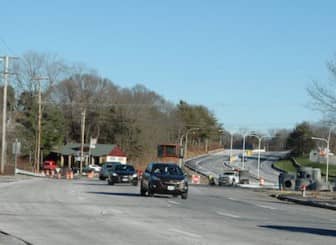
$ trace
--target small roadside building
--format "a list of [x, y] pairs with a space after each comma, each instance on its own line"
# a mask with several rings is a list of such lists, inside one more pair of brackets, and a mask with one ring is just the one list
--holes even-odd
[[[90, 144], [84, 144], [83, 152], [84, 160], [83, 158], [84, 165], [92, 164], [96, 164], [100, 165], [106, 162], [120, 162], [126, 164], [127, 160], [127, 156], [121, 149], [118, 145], [112, 144], [95, 144], [95, 148], [90, 148]], [[73, 143], [69, 144], [63, 146], [57, 153], [59, 157], [59, 161], [60, 167], [73, 167], [71, 166], [79, 167], [81, 156], [81, 143]]]

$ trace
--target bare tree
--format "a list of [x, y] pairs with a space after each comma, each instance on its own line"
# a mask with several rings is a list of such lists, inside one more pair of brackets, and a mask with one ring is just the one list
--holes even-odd
[[315, 110], [322, 112], [329, 121], [335, 121], [336, 117], [336, 63], [332, 61], [327, 63], [327, 67], [331, 77], [330, 81], [327, 83], [322, 83], [317, 81], [313, 81], [311, 85], [307, 89], [308, 94], [309, 94], [313, 101], [312, 106]]

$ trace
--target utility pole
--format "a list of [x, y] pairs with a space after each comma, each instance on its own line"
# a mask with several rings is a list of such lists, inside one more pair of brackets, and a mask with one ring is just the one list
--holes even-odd
[[81, 114], [82, 118], [81, 123], [81, 148], [80, 165], [80, 176], [82, 173], [83, 166], [84, 150], [84, 141], [85, 125], [85, 117], [86, 111], [84, 108], [84, 110]]
[[42, 108], [41, 85], [41, 80], [46, 80], [49, 78], [43, 77], [36, 77], [38, 78], [34, 78], [34, 80], [38, 81], [38, 117], [37, 136], [36, 156], [35, 161], [35, 170], [38, 174], [40, 170], [41, 156], [40, 158], [41, 138], [41, 130], [42, 112]]
[[3, 56], [5, 57], [0, 57], [0, 59], [3, 59], [4, 61], [4, 69], [2, 73], [4, 78], [3, 98], [3, 107], [2, 126], [2, 142], [1, 153], [0, 174], [3, 174], [6, 160], [6, 136], [7, 116], [7, 91], [8, 79], [8, 75], [10, 74], [8, 70], [9, 64], [9, 59], [15, 58], [16, 57]]

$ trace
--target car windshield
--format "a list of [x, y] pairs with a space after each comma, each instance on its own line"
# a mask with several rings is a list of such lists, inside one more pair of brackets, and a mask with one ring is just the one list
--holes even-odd
[[224, 175], [234, 175], [234, 173], [224, 173]]
[[153, 173], [156, 175], [174, 175], [178, 176], [183, 175], [183, 173], [181, 169], [177, 166], [171, 165], [158, 165], [160, 166], [155, 166], [153, 169]]
[[129, 165], [117, 165], [115, 168], [116, 171], [134, 171], [134, 167]]
[[120, 165], [122, 164], [118, 162], [112, 162], [110, 163], [105, 163], [103, 166], [103, 168], [109, 169], [107, 168], [113, 168], [113, 166]]

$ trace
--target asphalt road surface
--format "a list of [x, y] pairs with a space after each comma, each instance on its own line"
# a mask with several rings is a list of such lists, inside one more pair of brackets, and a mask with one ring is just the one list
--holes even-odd
[[[189, 163], [191, 165], [196, 169], [206, 174], [210, 174], [216, 177], [224, 171], [224, 169], [227, 169], [229, 165], [235, 168], [242, 168], [242, 163], [239, 158], [235, 161], [230, 164], [224, 165], [223, 162], [229, 163], [229, 159], [230, 151], [226, 150], [220, 152], [209, 154], [205, 156], [191, 160]], [[271, 167], [274, 161], [285, 154], [285, 152], [268, 152], [266, 153], [262, 153], [261, 156], [259, 172], [259, 176], [264, 178], [267, 182], [272, 184], [278, 187], [278, 176], [281, 173]], [[244, 164], [246, 169], [248, 169], [250, 174], [256, 178], [257, 178], [258, 174], [258, 166], [257, 155], [254, 155], [253, 158], [248, 158]], [[237, 156], [241, 154], [241, 150], [233, 150], [233, 156]]]
[[[0, 183], [0, 244], [31, 244], [35, 245], [72, 244], [161, 244], [273, 244], [325, 244], [335, 244], [336, 238], [336, 216], [334, 211], [285, 203], [272, 198], [266, 193], [238, 188], [199, 186], [191, 186], [188, 200], [166, 196], [144, 197], [139, 196], [139, 187], [124, 185], [109, 186], [102, 181], [85, 179], [72, 181], [47, 179], [27, 179], [22, 181], [10, 183]], [[9, 236], [18, 239], [16, 243], [9, 243]]]

